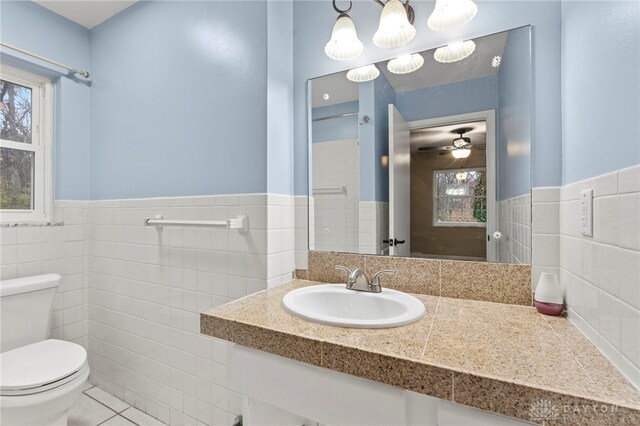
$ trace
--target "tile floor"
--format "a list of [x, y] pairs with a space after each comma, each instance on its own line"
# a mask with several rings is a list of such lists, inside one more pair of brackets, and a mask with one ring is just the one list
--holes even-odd
[[68, 419], [68, 426], [165, 426], [162, 422], [132, 407], [97, 387], [87, 384], [87, 387], [74, 407], [70, 411]]

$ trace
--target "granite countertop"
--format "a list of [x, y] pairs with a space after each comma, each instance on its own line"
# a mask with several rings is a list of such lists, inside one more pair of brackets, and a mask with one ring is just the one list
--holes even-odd
[[[321, 284], [312, 281], [294, 280], [280, 287], [259, 292], [201, 314], [201, 333], [292, 359], [508, 416], [544, 424], [640, 425], [640, 394], [596, 348], [566, 318], [543, 316], [531, 307], [415, 294], [425, 305], [428, 312], [423, 319], [410, 325], [387, 329], [354, 329], [329, 326], [303, 320], [286, 312], [282, 306], [282, 298], [288, 292], [299, 287]], [[544, 407], [552, 407], [552, 411], [539, 415]]]

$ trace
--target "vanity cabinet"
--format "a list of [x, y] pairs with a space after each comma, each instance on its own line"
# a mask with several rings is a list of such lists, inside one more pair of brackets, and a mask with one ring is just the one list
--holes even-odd
[[232, 390], [243, 395], [243, 426], [327, 426], [350, 425], [373, 426], [396, 426], [512, 426], [530, 424], [518, 420], [467, 407], [424, 395], [282, 357], [236, 344], [229, 344], [229, 385]]

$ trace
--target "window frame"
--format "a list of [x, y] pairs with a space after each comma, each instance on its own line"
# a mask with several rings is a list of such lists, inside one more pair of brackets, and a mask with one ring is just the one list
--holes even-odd
[[467, 198], [471, 199], [480, 198], [485, 198], [485, 206], [487, 202], [487, 194], [483, 197], [475, 196], [438, 196], [436, 174], [444, 172], [449, 173], [453, 173], [475, 171], [485, 171], [485, 176], [487, 171], [486, 167], [468, 167], [464, 168], [446, 169], [433, 170], [432, 181], [432, 227], [450, 227], [473, 228], [487, 228], [487, 222], [437, 222], [438, 200], [441, 199], [456, 199]]
[[30, 73], [20, 69], [2, 65], [0, 69], [0, 79], [30, 88], [32, 92], [32, 140], [30, 144], [0, 139], [0, 147], [32, 152], [35, 158], [34, 166], [35, 170], [32, 183], [33, 209], [26, 210], [10, 209], [0, 209], [0, 223], [47, 222], [51, 219], [52, 179], [51, 161], [52, 155], [52, 85], [50, 80], [43, 76]]

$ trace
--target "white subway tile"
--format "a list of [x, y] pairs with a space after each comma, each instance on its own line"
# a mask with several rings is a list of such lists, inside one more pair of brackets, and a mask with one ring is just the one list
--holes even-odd
[[532, 203], [549, 202], [560, 202], [560, 187], [537, 187], [532, 189]]
[[640, 165], [631, 167], [618, 171], [618, 190], [619, 194], [635, 192], [640, 192]]
[[599, 291], [598, 296], [598, 300], [599, 320], [597, 330], [618, 352], [620, 348], [621, 312], [622, 304], [619, 299], [603, 291]]
[[594, 231], [594, 240], [614, 245], [619, 244], [620, 238], [620, 213], [619, 198], [617, 195], [598, 198], [594, 199]]
[[533, 264], [537, 266], [558, 266], [559, 258], [559, 239], [557, 235], [532, 235], [533, 259]]
[[618, 191], [618, 171], [602, 175], [601, 175], [591, 180], [592, 187], [594, 191], [594, 197], [599, 197], [611, 195], [617, 195]]
[[619, 202], [620, 246], [640, 251], [640, 193], [633, 193], [620, 195]]
[[640, 336], [640, 310], [621, 302], [617, 306], [618, 310], [616, 314], [620, 321], [620, 346], [619, 346], [621, 353], [637, 367], [640, 368], [640, 339], [637, 337]]

